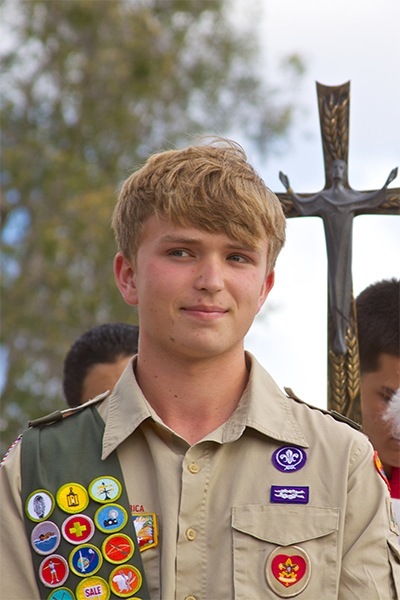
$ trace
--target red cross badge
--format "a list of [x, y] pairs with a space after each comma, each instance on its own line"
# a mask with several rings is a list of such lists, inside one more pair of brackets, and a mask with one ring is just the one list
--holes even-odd
[[76, 514], [68, 517], [62, 524], [62, 534], [65, 539], [72, 544], [76, 545], [81, 544], [90, 540], [94, 534], [95, 530], [95, 526], [91, 518], [84, 514]]

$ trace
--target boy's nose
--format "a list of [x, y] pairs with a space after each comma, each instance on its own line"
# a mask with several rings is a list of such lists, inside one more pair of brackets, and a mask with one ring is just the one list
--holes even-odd
[[199, 267], [195, 284], [197, 289], [202, 290], [206, 290], [215, 293], [224, 287], [224, 276], [223, 267], [218, 259], [209, 259], [211, 260], [202, 261]]

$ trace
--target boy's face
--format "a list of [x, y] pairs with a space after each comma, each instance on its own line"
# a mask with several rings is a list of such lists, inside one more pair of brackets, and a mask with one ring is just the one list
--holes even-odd
[[395, 437], [390, 423], [383, 418], [393, 393], [400, 388], [400, 357], [387, 354], [381, 354], [377, 371], [361, 373], [361, 406], [363, 430], [370, 439], [371, 443], [377, 451], [383, 464], [387, 466], [400, 467], [400, 439]]
[[125, 300], [130, 304], [139, 305], [140, 325], [140, 351], [162, 352], [189, 360], [206, 359], [243, 350], [243, 339], [273, 285], [273, 273], [266, 275], [267, 240], [263, 240], [255, 250], [220, 233], [212, 233], [192, 227], [181, 226], [153, 216], [146, 222], [134, 264], [118, 253], [115, 262], [115, 271], [117, 283]]
[[120, 356], [112, 363], [99, 363], [91, 367], [85, 377], [83, 384], [81, 403], [82, 403], [108, 390], [112, 390], [125, 368], [131, 357], [129, 356]]

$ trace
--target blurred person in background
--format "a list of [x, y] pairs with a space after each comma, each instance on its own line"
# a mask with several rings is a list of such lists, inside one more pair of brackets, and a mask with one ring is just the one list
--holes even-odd
[[63, 375], [63, 387], [65, 398], [69, 406], [73, 407], [81, 404], [107, 390], [112, 390], [130, 359], [138, 351], [138, 339], [139, 331], [138, 327], [124, 323], [107, 323], [92, 328], [79, 336], [73, 344], [65, 357]]
[[400, 523], [400, 373], [400, 280], [393, 278], [379, 281], [365, 288], [356, 299], [357, 322], [359, 343], [361, 380], [361, 407], [363, 430], [370, 440], [377, 452], [389, 484], [397, 522]]

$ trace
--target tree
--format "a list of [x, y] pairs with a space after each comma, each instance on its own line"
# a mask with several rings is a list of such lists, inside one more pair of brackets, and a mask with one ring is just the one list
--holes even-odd
[[[184, 0], [2, 0], [3, 27], [8, 43], [2, 54], [4, 72], [1, 102], [3, 117], [2, 209], [3, 281], [3, 343], [7, 364], [1, 425], [4, 448], [26, 424], [29, 419], [63, 406], [60, 382], [64, 356], [73, 340], [83, 331], [104, 321], [134, 321], [132, 309], [125, 306], [114, 285], [111, 259], [115, 250], [109, 223], [117, 189], [123, 179], [153, 151], [189, 142], [188, 138], [203, 132], [226, 134], [236, 126], [264, 152], [288, 130], [294, 109], [284, 100], [277, 109], [278, 90], [274, 90], [274, 102], [259, 75], [257, 36], [254, 26], [228, 18], [232, 5], [229, 1], [191, 2]], [[301, 63], [294, 60], [287, 72], [288, 81], [301, 71]]]

